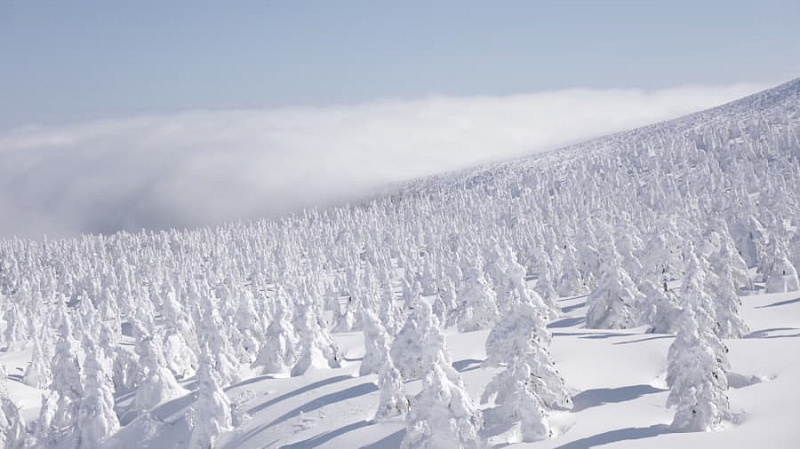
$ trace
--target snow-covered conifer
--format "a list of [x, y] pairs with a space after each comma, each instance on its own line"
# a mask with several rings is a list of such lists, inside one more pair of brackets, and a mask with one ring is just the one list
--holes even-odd
[[502, 392], [504, 388], [515, 386], [506, 382], [523, 371], [529, 372], [530, 376], [525, 385], [532, 395], [536, 396], [547, 410], [572, 408], [572, 401], [565, 387], [563, 379], [557, 370], [549, 351], [550, 335], [546, 327], [546, 320], [536, 308], [526, 303], [517, 303], [502, 318], [491, 331], [486, 341], [487, 364], [491, 366], [506, 366], [507, 370], [499, 374], [488, 386], [483, 398], [484, 402], [493, 396], [498, 395], [496, 402], [499, 406], [508, 395]]
[[741, 255], [737, 251], [735, 245], [728, 231], [727, 226], [724, 221], [720, 220], [720, 247], [712, 262], [712, 266], [717, 272], [730, 270], [734, 283], [734, 287], [745, 287], [750, 290], [754, 290], [752, 278], [747, 266]]
[[[558, 295], [553, 285], [551, 270], [548, 264], [541, 264], [538, 273], [538, 277], [534, 287], [534, 291], [539, 294], [543, 301], [547, 304], [551, 304], [555, 305], [555, 301], [558, 299]], [[558, 307], [556, 306], [556, 312], [558, 312]]]
[[209, 296], [205, 296], [199, 303], [194, 311], [197, 330], [197, 340], [200, 347], [208, 346], [211, 354], [214, 359], [213, 368], [219, 380], [224, 385], [229, 385], [240, 380], [238, 369], [238, 361], [228, 338], [228, 333], [224, 331], [225, 327], [215, 305]]
[[[390, 347], [389, 342], [389, 336], [380, 321], [374, 313], [364, 309], [363, 326], [365, 351], [359, 371], [359, 375], [362, 376], [379, 372], [385, 363], [383, 359], [388, 356]], [[395, 369], [393, 365], [391, 369]]]
[[800, 290], [800, 283], [797, 271], [788, 258], [784, 250], [781, 247], [775, 257], [775, 260], [767, 276], [766, 283], [767, 292], [772, 293], [792, 292]]
[[424, 346], [426, 340], [431, 338], [431, 334], [437, 335], [441, 334], [440, 324], [433, 313], [430, 305], [424, 300], [419, 300], [413, 311], [408, 317], [403, 327], [396, 336], [391, 345], [390, 354], [395, 366], [406, 380], [418, 378], [424, 374], [423, 356], [428, 349]]
[[47, 387], [51, 380], [51, 375], [50, 364], [43, 351], [39, 338], [33, 337], [33, 348], [30, 362], [26, 367], [23, 378], [23, 383], [32, 387], [41, 389]]
[[84, 364], [85, 378], [83, 390], [84, 394], [79, 407], [77, 424], [80, 430], [80, 447], [100, 447], [105, 440], [119, 430], [120, 424], [114, 409], [113, 385], [110, 377], [104, 370], [104, 364], [98, 358], [98, 349], [90, 336], [85, 336], [83, 348], [86, 355]]
[[277, 305], [272, 321], [266, 331], [266, 339], [253, 365], [255, 367], [261, 367], [262, 374], [277, 374], [286, 372], [296, 362], [297, 358], [298, 337], [292, 324], [290, 315], [287, 314], [286, 304], [280, 301]]
[[253, 294], [246, 289], [242, 294], [239, 300], [239, 304], [233, 318], [233, 326], [235, 330], [235, 340], [230, 343], [236, 347], [238, 352], [242, 354], [242, 362], [251, 363], [256, 359], [260, 339], [263, 338], [264, 328], [255, 306]]
[[175, 290], [169, 290], [163, 296], [162, 312], [164, 316], [165, 327], [163, 340], [164, 356], [168, 367], [173, 373], [177, 379], [187, 378], [194, 374], [197, 363], [195, 352], [189, 342], [196, 330], [190, 318], [177, 298]]
[[134, 406], [137, 410], [144, 411], [150, 410], [164, 402], [189, 393], [180, 386], [172, 373], [167, 367], [164, 359], [162, 347], [159, 339], [152, 336], [140, 335], [137, 341], [135, 349], [139, 357], [139, 363], [141, 380], [137, 386], [134, 401]]
[[601, 329], [621, 329], [633, 327], [638, 325], [640, 304], [644, 296], [637, 289], [628, 275], [619, 265], [620, 257], [610, 257], [604, 268], [602, 277], [596, 288], [587, 296], [586, 328]]
[[14, 350], [17, 343], [27, 341], [27, 333], [24, 327], [25, 320], [17, 303], [11, 302], [5, 302], [6, 310], [3, 317], [6, 324], [4, 334], [7, 350]]
[[421, 301], [416, 310], [423, 309], [420, 328], [424, 329], [418, 343], [420, 347], [418, 368], [422, 375], [422, 389], [411, 401], [410, 410], [407, 415], [406, 434], [401, 444], [402, 448], [451, 448], [456, 447], [475, 448], [483, 446], [483, 441], [478, 432], [482, 425], [482, 415], [467, 394], [460, 376], [451, 365], [444, 335], [441, 330], [437, 319], [424, 301]]
[[680, 236], [672, 231], [673, 223], [669, 222], [667, 226], [658, 229], [646, 244], [642, 254], [641, 260], [644, 271], [650, 274], [652, 281], [660, 284], [680, 277], [681, 271], [683, 267], [683, 262], [681, 256]]
[[113, 351], [112, 376], [115, 392], [123, 392], [128, 391], [136, 387], [141, 379], [139, 377], [140, 372], [138, 356], [124, 348], [118, 347]]
[[[335, 333], [349, 332], [355, 329], [357, 320], [355, 313], [359, 310], [358, 303], [352, 296], [347, 296], [344, 304], [340, 304], [334, 312], [334, 322], [332, 332]], [[267, 332], [269, 335], [269, 328]]]
[[18, 449], [26, 446], [26, 433], [24, 421], [20, 415], [18, 407], [15, 404], [8, 396], [6, 385], [7, 374], [4, 366], [0, 365], [0, 447], [11, 449]]
[[64, 314], [62, 321], [59, 338], [56, 344], [55, 353], [51, 366], [52, 378], [50, 389], [57, 394], [55, 413], [50, 424], [57, 429], [68, 429], [69, 434], [63, 438], [71, 441], [75, 437], [78, 430], [75, 425], [78, 415], [79, 404], [84, 393], [81, 377], [81, 372], [75, 342], [72, 336], [72, 329], [69, 319]]
[[326, 367], [339, 368], [341, 357], [338, 348], [327, 329], [321, 325], [312, 305], [305, 301], [301, 301], [297, 305], [295, 316], [295, 327], [298, 337], [299, 354], [296, 362], [291, 370], [291, 376], [298, 376], [303, 374], [313, 367], [320, 368]]
[[715, 295], [713, 302], [717, 333], [720, 338], [741, 338], [749, 332], [749, 328], [739, 314], [739, 309], [741, 305], [741, 300], [738, 295], [735, 286], [733, 274], [729, 267], [722, 266], [717, 273]]
[[409, 408], [409, 401], [404, 392], [404, 387], [403, 378], [392, 362], [387, 352], [382, 358], [382, 365], [380, 368], [378, 378], [378, 385], [380, 393], [379, 405], [374, 418], [377, 421], [391, 418], [397, 416], [401, 416], [407, 413]]
[[436, 275], [434, 271], [433, 264], [429, 255], [423, 258], [422, 269], [419, 276], [420, 287], [422, 295], [430, 296], [435, 294], [438, 290], [438, 283]]
[[492, 290], [478, 266], [472, 266], [467, 272], [463, 287], [458, 296], [459, 303], [457, 311], [457, 324], [459, 332], [468, 332], [490, 328], [498, 318], [497, 297], [494, 291]]
[[517, 357], [513, 359], [504, 371], [498, 374], [489, 384], [480, 401], [485, 402], [494, 395], [494, 400], [498, 407], [499, 416], [506, 422], [514, 423], [519, 421], [521, 441], [532, 442], [549, 438], [553, 435], [547, 418], [548, 413], [545, 406], [536, 391], [536, 376], [532, 373], [531, 366], [524, 358]]
[[684, 250], [684, 257], [687, 261], [687, 269], [682, 288], [681, 299], [682, 311], [678, 321], [678, 331], [675, 339], [668, 352], [667, 384], [671, 387], [668, 406], [677, 406], [676, 414], [672, 424], [676, 429], [686, 431], [704, 431], [713, 429], [728, 415], [727, 380], [726, 372], [728, 368], [727, 348], [718, 337], [715, 329], [711, 299], [705, 292], [704, 274], [690, 241]]
[[575, 249], [569, 246], [568, 247], [561, 266], [561, 274], [557, 288], [558, 295], [562, 297], [569, 297], [581, 295], [587, 292], [584, 281], [578, 268], [577, 262], [574, 255]]
[[478, 432], [482, 425], [482, 417], [480, 411], [474, 405], [462, 386], [454, 382], [440, 363], [433, 363], [422, 379], [422, 391], [412, 399], [410, 410], [407, 415], [406, 433], [400, 447], [406, 449], [416, 448], [437, 449], [464, 448], [483, 448], [482, 439]]
[[379, 316], [386, 331], [391, 335], [396, 334], [402, 326], [405, 319], [403, 309], [395, 300], [395, 296], [391, 284], [388, 283], [381, 286], [381, 295], [379, 305]]
[[231, 428], [232, 424], [231, 404], [220, 385], [213, 367], [214, 361], [210, 354], [210, 349], [205, 346], [199, 360], [197, 379], [198, 386], [197, 399], [191, 409], [189, 419], [191, 427], [191, 433], [189, 447], [193, 449], [210, 449], [214, 447], [214, 443], [221, 433]]
[[674, 333], [676, 329], [676, 323], [681, 311], [678, 296], [668, 286], [666, 281], [659, 285], [649, 280], [643, 280], [640, 289], [644, 296], [641, 314], [641, 318], [643, 322], [649, 325], [648, 333]]
[[682, 313], [676, 338], [669, 350], [668, 381], [671, 388], [667, 405], [676, 407], [676, 412], [672, 424], [675, 429], [683, 431], [708, 431], [719, 425], [729, 412], [729, 404], [726, 392], [728, 386], [726, 374], [722, 363], [718, 360], [716, 352], [708, 340], [708, 333], [703, 333], [699, 327], [694, 311], [688, 304]]

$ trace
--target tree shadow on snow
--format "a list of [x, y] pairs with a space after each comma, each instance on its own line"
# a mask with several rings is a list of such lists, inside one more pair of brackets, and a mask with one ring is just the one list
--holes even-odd
[[452, 363], [452, 367], [459, 372], [463, 372], [472, 370], [480, 368], [483, 362], [482, 360], [474, 359], [462, 359], [464, 360], [459, 360]]
[[617, 333], [615, 332], [554, 332], [551, 334], [555, 337], [556, 336], [576, 336], [582, 339], [590, 339], [595, 340], [612, 338], [627, 337], [633, 336], [637, 334], [622, 332]]
[[[316, 382], [309, 384], [297, 389], [279, 396], [249, 409], [247, 413], [252, 415], [283, 401], [315, 389], [319, 388], [341, 381], [352, 379], [352, 376], [343, 375], [341, 376], [335, 376]], [[237, 386], [241, 386], [244, 382], [237, 384]]]
[[401, 429], [374, 443], [367, 445], [361, 446], [361, 449], [380, 449], [395, 448], [399, 448], [404, 437], [406, 432], [405, 429]]
[[322, 433], [313, 437], [297, 442], [281, 446], [282, 449], [300, 449], [313, 448], [318, 446], [340, 436], [352, 431], [374, 424], [372, 421], [360, 421], [338, 428], [338, 429]]
[[368, 382], [350, 387], [343, 390], [318, 397], [310, 401], [305, 404], [290, 411], [277, 418], [266, 426], [269, 427], [278, 424], [302, 413], [307, 413], [319, 409], [328, 405], [378, 391], [378, 386], [371, 382]]
[[728, 372], [726, 377], [727, 377], [729, 387], [734, 389], [738, 389], [748, 387], [762, 382], [765, 380], [758, 376], [752, 375], [745, 375], [733, 372]]
[[765, 305], [754, 307], [758, 309], [775, 307], [787, 305], [800, 302], [800, 297], [794, 299], [781, 301], [766, 305]]
[[584, 301], [584, 302], [568, 306], [565, 306], [561, 307], [561, 309], [563, 313], [568, 313], [572, 312], [572, 311], [586, 306], [586, 301]]
[[596, 340], [614, 338], [630, 336], [632, 334], [620, 333], [598, 333], [594, 334], [592, 333], [588, 333], [580, 337], [582, 339], [589, 339]]
[[755, 338], [761, 339], [780, 338], [789, 338], [800, 337], [800, 333], [797, 333], [785, 335], [771, 335], [772, 332], [791, 331], [796, 331], [800, 330], [800, 328], [790, 327], [781, 327], [779, 328], [769, 328], [751, 332], [743, 337], [750, 339]]
[[483, 410], [484, 426], [480, 433], [484, 438], [489, 439], [489, 438], [504, 434], [517, 424], [515, 423], [509, 422], [498, 415], [499, 411], [499, 407], [493, 407]]
[[585, 322], [585, 317], [569, 317], [567, 318], [563, 318], [552, 322], [547, 325], [548, 328], [565, 328], [569, 327], [576, 326]]
[[670, 339], [674, 338], [674, 335], [669, 335], [663, 334], [665, 335], [657, 335], [630, 341], [616, 342], [612, 345], [621, 345], [638, 343], [653, 340], [661, 339], [665, 339], [669, 338]]
[[649, 385], [641, 384], [615, 388], [602, 388], [586, 390], [578, 394], [573, 397], [573, 412], [579, 411], [606, 404], [627, 402], [648, 394], [652, 394], [662, 392], [668, 390], [659, 389]]
[[[150, 410], [150, 415], [158, 421], [171, 424], [170, 419], [176, 416], [178, 420], [183, 418], [183, 411], [196, 401], [197, 397], [197, 392], [189, 392], [189, 393], [174, 399], [165, 402]], [[123, 410], [115, 410], [118, 416], [121, 425], [126, 426], [143, 414], [143, 411], [133, 409], [129, 407]]]
[[[316, 410], [328, 405], [373, 392], [379, 389], [374, 383], [364, 383], [349, 388], [316, 398], [303, 405], [292, 410], [277, 418], [268, 424], [254, 428], [243, 434], [230, 443], [230, 447], [238, 447], [262, 432], [293, 417]], [[371, 422], [365, 421], [345, 426], [334, 431], [318, 435], [310, 439], [295, 443], [288, 447], [314, 447], [343, 434], [371, 424]], [[338, 376], [312, 384], [311, 388], [307, 386], [284, 395], [250, 409], [249, 414], [253, 414], [287, 398], [299, 394], [298, 390], [307, 391], [313, 389], [315, 385], [332, 383], [343, 378], [352, 379], [352, 376]]]
[[631, 428], [619, 429], [602, 433], [571, 442], [557, 447], [556, 449], [586, 449], [609, 444], [621, 441], [643, 439], [657, 437], [658, 435], [670, 433], [672, 432], [668, 425], [663, 424], [659, 424], [643, 428]]
[[224, 388], [225, 391], [235, 388], [238, 388], [265, 380], [277, 379], [279, 377], [269, 374], [261, 375], [246, 379], [234, 384], [232, 384]]

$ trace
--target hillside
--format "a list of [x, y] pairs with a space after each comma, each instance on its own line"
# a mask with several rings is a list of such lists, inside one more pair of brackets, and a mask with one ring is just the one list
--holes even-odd
[[800, 418], [800, 390], [793, 381], [800, 375], [800, 304], [796, 269], [800, 266], [800, 79], [717, 108], [547, 153], [411, 182], [370, 202], [344, 207], [307, 211], [278, 220], [234, 223], [220, 227], [39, 241], [12, 238], [0, 241], [0, 303], [3, 307], [1, 363], [8, 373], [1, 406], [0, 432], [7, 447], [397, 447], [500, 447], [525, 440], [521, 447], [792, 447], [800, 434], [792, 425]]

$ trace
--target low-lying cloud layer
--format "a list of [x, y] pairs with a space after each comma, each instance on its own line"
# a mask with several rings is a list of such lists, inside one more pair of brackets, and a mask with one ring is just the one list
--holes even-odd
[[73, 235], [77, 233], [201, 226], [242, 218], [273, 217], [302, 208], [358, 199], [389, 183], [549, 149], [689, 113], [729, 101], [756, 91], [763, 86], [743, 84], [730, 86], [677, 88], [648, 92], [637, 90], [570, 90], [500, 97], [437, 98], [409, 101], [382, 101], [354, 106], [268, 110], [197, 112], [104, 121], [57, 127], [36, 127], [0, 132], [0, 238], [15, 235], [32, 237]]

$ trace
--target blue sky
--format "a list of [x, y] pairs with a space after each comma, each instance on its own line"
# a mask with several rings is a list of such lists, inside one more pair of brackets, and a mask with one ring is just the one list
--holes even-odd
[[668, 86], [731, 84], [737, 82], [776, 83], [800, 76], [800, 4], [797, 0], [725, 1], [424, 1], [283, 1], [91, 1], [50, 2], [0, 1], [0, 130], [31, 124], [61, 124], [101, 118], [202, 109], [230, 109], [353, 104], [378, 99], [411, 99], [437, 95], [456, 96], [505, 95], [575, 87], [656, 89]]

